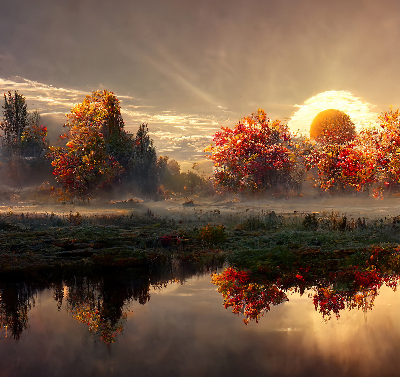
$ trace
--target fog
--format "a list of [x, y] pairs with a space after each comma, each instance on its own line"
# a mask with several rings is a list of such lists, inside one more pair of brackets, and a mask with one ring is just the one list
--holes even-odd
[[298, 215], [310, 213], [336, 213], [346, 215], [348, 219], [362, 217], [372, 219], [376, 218], [393, 217], [400, 215], [400, 200], [396, 197], [390, 197], [379, 199], [359, 194], [339, 197], [324, 193], [320, 195], [306, 195], [288, 198], [275, 198], [270, 196], [254, 197], [235, 195], [217, 195], [206, 197], [202, 197], [194, 195], [188, 197], [178, 196], [163, 200], [153, 200], [137, 197], [116, 200], [98, 199], [89, 202], [63, 203], [57, 203], [55, 199], [49, 198], [49, 202], [30, 200], [22, 201], [27, 192], [32, 189], [10, 191], [10, 195], [7, 199], [3, 194], [0, 204], [0, 213], [29, 213], [48, 214], [53, 213], [63, 215], [67, 215], [78, 212], [82, 215], [99, 215], [148, 216], [161, 219], [170, 219], [183, 225], [194, 225], [207, 223], [214, 224], [240, 223], [245, 218], [262, 215], [273, 211], [278, 214]]

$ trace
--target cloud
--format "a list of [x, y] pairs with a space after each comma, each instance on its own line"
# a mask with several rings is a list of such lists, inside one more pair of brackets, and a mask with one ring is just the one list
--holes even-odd
[[[225, 117], [225, 110], [221, 108], [221, 114], [217, 115], [184, 114], [171, 110], [161, 110], [151, 105], [144, 104], [140, 99], [127, 95], [115, 94], [121, 101], [121, 111], [127, 131], [135, 134], [140, 124], [146, 122], [149, 126], [150, 135], [153, 139], [159, 154], [167, 155], [179, 161], [192, 161], [204, 159], [203, 149], [211, 142], [212, 135], [223, 125], [225, 126], [231, 123], [230, 119]], [[66, 88], [61, 88], [20, 77], [15, 77], [8, 79], [0, 78], [0, 92], [17, 91], [25, 97], [30, 110], [39, 109], [43, 123], [47, 125], [51, 142], [55, 142], [60, 134], [64, 132], [62, 126], [65, 121], [65, 116], [76, 103], [80, 103], [89, 92]]]

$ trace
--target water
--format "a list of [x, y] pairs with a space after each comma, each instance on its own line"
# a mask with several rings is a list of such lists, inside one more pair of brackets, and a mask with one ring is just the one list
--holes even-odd
[[16, 279], [1, 282], [0, 320], [3, 327], [0, 340], [0, 376], [244, 376], [256, 375], [271, 376], [389, 376], [397, 375], [400, 364], [396, 349], [400, 341], [400, 294], [384, 284], [379, 290], [369, 310], [341, 309], [337, 320], [335, 315], [328, 319], [315, 309], [311, 292], [287, 292], [288, 301], [272, 307], [256, 322], [243, 323], [244, 316], [233, 314], [230, 307], [225, 310], [223, 297], [211, 280], [211, 269], [198, 270], [182, 266], [164, 273], [149, 274], [135, 271], [95, 274], [88, 276], [78, 276], [71, 273], [44, 278]]

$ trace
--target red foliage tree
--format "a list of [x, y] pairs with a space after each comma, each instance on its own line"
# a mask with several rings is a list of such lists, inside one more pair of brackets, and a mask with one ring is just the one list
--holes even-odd
[[243, 315], [246, 324], [251, 320], [257, 321], [274, 306], [278, 305], [288, 300], [287, 293], [292, 292], [307, 293], [312, 300], [315, 308], [325, 320], [330, 320], [333, 314], [339, 319], [341, 310], [361, 309], [365, 312], [372, 309], [380, 288], [385, 285], [396, 291], [400, 279], [399, 270], [399, 248], [387, 249], [376, 247], [371, 250], [366, 250], [356, 262], [362, 262], [363, 266], [344, 266], [331, 273], [326, 273], [327, 262], [319, 260], [315, 266], [298, 267], [297, 262], [293, 264], [280, 262], [280, 268], [276, 269], [259, 267], [257, 273], [247, 270], [241, 270], [230, 267], [226, 269], [221, 273], [212, 275], [212, 283], [218, 286], [218, 291], [223, 295], [225, 308], [231, 307], [233, 313]]
[[379, 132], [374, 133], [374, 138], [371, 138], [369, 147], [374, 151], [374, 161], [376, 165], [377, 173], [376, 181], [378, 182], [378, 189], [382, 191], [386, 187], [391, 187], [398, 184], [400, 181], [400, 113], [399, 109], [395, 110], [390, 109], [389, 111], [383, 112], [379, 118], [380, 123]]
[[367, 191], [371, 186], [375, 186], [379, 179], [379, 161], [382, 157], [381, 136], [381, 132], [371, 129], [362, 130], [360, 133], [356, 134], [354, 124], [346, 114], [338, 110], [326, 110], [317, 115], [312, 124], [310, 130], [310, 137], [316, 141], [312, 152], [307, 156], [307, 164], [308, 168], [316, 168], [318, 175], [315, 179], [315, 185], [329, 192], [341, 191], [351, 188], [357, 191]]
[[374, 190], [374, 196], [382, 197], [385, 191], [397, 185], [400, 181], [400, 111], [391, 109], [379, 116], [380, 126], [376, 128], [362, 130], [351, 143], [343, 145], [322, 145], [317, 151], [316, 165], [319, 173], [319, 186], [326, 190], [341, 187], [351, 187], [359, 191], [366, 190], [371, 186]]
[[363, 145], [360, 139], [356, 138], [353, 142], [346, 145], [335, 145], [337, 144], [325, 145], [314, 149], [314, 153], [309, 157], [309, 166], [317, 168], [318, 176], [316, 179], [316, 185], [326, 191], [334, 192], [335, 191], [342, 191], [347, 188], [351, 188], [357, 191], [363, 191], [368, 189], [369, 185], [375, 182], [376, 176], [376, 165], [370, 150]]
[[249, 188], [258, 190], [280, 184], [287, 186], [293, 183], [291, 173], [295, 166], [294, 155], [290, 149], [291, 135], [286, 125], [281, 124], [278, 120], [272, 121], [268, 118], [264, 110], [259, 109], [257, 113], [253, 113], [250, 117], [246, 117], [242, 120], [232, 129], [228, 127], [222, 127], [222, 131], [215, 133], [213, 140], [214, 144], [204, 151], [212, 153], [207, 157], [212, 160], [216, 169], [214, 175], [215, 184], [221, 187], [235, 191]]

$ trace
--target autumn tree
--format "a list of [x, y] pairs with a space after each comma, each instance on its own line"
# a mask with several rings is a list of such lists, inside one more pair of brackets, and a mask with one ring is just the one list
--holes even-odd
[[326, 191], [332, 192], [343, 191], [349, 187], [360, 191], [364, 189], [366, 183], [370, 181], [370, 172], [364, 164], [366, 157], [358, 143], [354, 124], [348, 115], [338, 110], [331, 109], [320, 112], [314, 119], [310, 128], [310, 138], [315, 142], [313, 152], [309, 157], [308, 166], [317, 169], [317, 176], [315, 179], [315, 185]]
[[353, 139], [343, 144], [335, 143], [328, 144], [326, 139], [321, 143], [317, 143], [310, 160], [310, 166], [316, 167], [318, 171], [317, 185], [327, 191], [342, 191], [349, 187], [359, 191], [368, 191], [372, 188], [374, 196], [382, 197], [385, 192], [398, 185], [400, 179], [400, 111], [391, 109], [379, 115], [379, 127], [362, 129]]
[[43, 157], [49, 146], [47, 135], [47, 127], [41, 124], [41, 117], [37, 109], [33, 112], [28, 114], [28, 121], [27, 125], [24, 130], [21, 137], [21, 154], [25, 157], [32, 157], [36, 158]]
[[123, 326], [128, 316], [132, 313], [128, 308], [129, 303], [133, 300], [138, 300], [141, 304], [145, 304], [149, 298], [149, 281], [141, 282], [135, 286], [131, 284], [126, 284], [118, 275], [110, 276], [106, 275], [99, 281], [92, 279], [87, 279], [83, 281], [79, 278], [69, 282], [68, 287], [68, 293], [66, 297], [66, 308], [68, 313], [76, 320], [87, 325], [89, 331], [92, 335], [107, 344], [115, 343], [119, 334], [123, 333]]
[[63, 186], [63, 194], [68, 198], [78, 197], [80, 199], [87, 199], [96, 191], [103, 188], [120, 177], [124, 170], [124, 166], [128, 166], [130, 161], [130, 136], [123, 130], [124, 125], [120, 111], [119, 101], [113, 93], [105, 90], [101, 91], [95, 91], [90, 95], [86, 96], [83, 102], [74, 106], [68, 115], [66, 124], [67, 132], [60, 138], [68, 140], [64, 147], [52, 147], [50, 154], [56, 180]]
[[389, 183], [398, 183], [400, 180], [400, 114], [399, 109], [396, 110], [390, 109], [379, 116], [380, 125], [379, 126], [380, 131], [376, 145], [376, 155], [380, 170], [379, 173], [380, 179]]
[[253, 278], [251, 271], [244, 271], [229, 267], [219, 274], [212, 274], [212, 283], [218, 286], [218, 291], [223, 295], [225, 308], [231, 307], [233, 313], [244, 315], [243, 323], [247, 324], [252, 320], [258, 322], [261, 316], [270, 311], [272, 307], [280, 304], [288, 300], [286, 293], [277, 283], [268, 282], [266, 279], [262, 282], [258, 282]]
[[370, 186], [375, 182], [375, 175], [376, 171], [372, 156], [360, 143], [360, 139], [356, 138], [353, 142], [346, 145], [337, 145], [333, 144], [324, 146], [319, 149], [315, 149], [311, 165], [317, 169], [318, 175], [315, 179], [316, 185], [325, 191], [334, 192], [342, 192], [349, 188], [358, 191], [368, 191]]
[[292, 150], [291, 135], [287, 127], [278, 120], [273, 121], [268, 118], [264, 110], [260, 109], [256, 112], [240, 121], [233, 128], [225, 127], [214, 135], [213, 144], [205, 151], [212, 153], [207, 157], [212, 160], [215, 168], [214, 179], [217, 186], [235, 191], [247, 189], [259, 190], [276, 186], [281, 186], [287, 188], [294, 186], [295, 182], [292, 172], [295, 166], [295, 155]]
[[132, 136], [124, 130], [124, 123], [121, 113], [120, 102], [117, 98], [114, 93], [106, 90], [97, 90], [86, 96], [83, 102], [74, 106], [71, 110], [70, 114], [67, 114], [67, 122], [64, 126], [73, 132], [79, 132], [80, 129], [84, 130], [86, 126], [98, 134], [104, 142], [106, 153], [118, 161], [125, 170], [131, 164], [132, 144], [131, 140]]
[[368, 130], [364, 132], [363, 143], [364, 148], [370, 156], [368, 161], [374, 168], [375, 196], [382, 196], [384, 192], [397, 186], [400, 182], [400, 113], [399, 109], [395, 110], [391, 109], [382, 113], [379, 117], [379, 125], [377, 129]]

